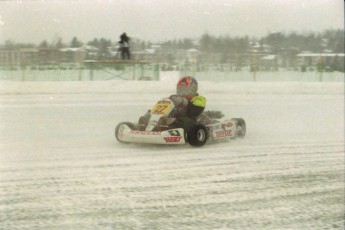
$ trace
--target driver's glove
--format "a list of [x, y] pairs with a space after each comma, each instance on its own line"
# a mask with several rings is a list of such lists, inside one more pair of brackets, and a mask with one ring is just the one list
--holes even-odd
[[168, 98], [174, 103], [175, 107], [184, 107], [188, 105], [188, 100], [183, 97], [181, 97], [177, 95], [172, 95]]

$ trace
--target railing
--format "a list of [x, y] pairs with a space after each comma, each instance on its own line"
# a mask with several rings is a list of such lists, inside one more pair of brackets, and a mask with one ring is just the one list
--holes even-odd
[[[68, 64], [36, 66], [0, 66], [0, 80], [21, 81], [93, 81], [116, 80], [160, 80], [160, 69], [158, 64], [143, 63], [126, 61], [120, 62], [90, 62], [92, 61], [81, 64]], [[240, 69], [230, 68], [226, 65], [208, 65], [207, 68], [198, 68], [195, 66], [179, 66], [176, 70], [179, 76], [184, 76], [189, 75], [194, 76], [201, 80], [231, 81], [248, 82], [258, 81], [259, 82], [289, 81], [322, 82], [344, 82], [344, 73], [340, 72], [320, 71], [313, 69], [306, 71], [286, 69], [263, 71], [254, 71], [250, 68], [243, 67]]]
[[259, 82], [291, 81], [306, 82], [344, 82], [344, 73], [340, 72], [332, 71], [317, 71], [316, 68], [311, 68], [307, 71], [300, 69], [288, 69], [280, 68], [277, 70], [256, 70], [250, 67], [232, 68], [228, 65], [208, 65], [200, 67], [201, 66], [179, 66], [180, 77], [189, 75], [194, 76], [201, 80], [231, 81], [248, 82], [258, 81]]
[[69, 64], [34, 66], [0, 66], [0, 80], [25, 81], [98, 81], [119, 79], [126, 80], [159, 80], [159, 66], [155, 64], [132, 62], [129, 61], [125, 62], [90, 62], [92, 61], [81, 64]]

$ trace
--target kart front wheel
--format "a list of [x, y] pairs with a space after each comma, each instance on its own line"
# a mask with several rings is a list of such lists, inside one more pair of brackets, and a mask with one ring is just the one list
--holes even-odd
[[201, 124], [198, 124], [193, 126], [188, 130], [187, 135], [187, 140], [190, 145], [199, 147], [204, 145], [207, 141], [208, 137], [208, 133], [206, 128], [205, 126]]
[[130, 129], [134, 130], [135, 128], [135, 127], [132, 123], [128, 122], [122, 122], [118, 124], [115, 129], [115, 136], [117, 140], [118, 141], [122, 143], [126, 143], [120, 139], [119, 136], [119, 135], [121, 128], [123, 128], [124, 125], [128, 126]]

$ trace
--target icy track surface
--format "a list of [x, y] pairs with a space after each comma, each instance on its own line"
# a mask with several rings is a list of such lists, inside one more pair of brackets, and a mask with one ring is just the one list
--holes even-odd
[[162, 146], [127, 144], [119, 144], [114, 137], [114, 128], [120, 121], [135, 121], [160, 98], [174, 93], [176, 79], [166, 79], [159, 82], [110, 81], [102, 82], [0, 82], [0, 116], [1, 120], [0, 159], [0, 229], [45, 229], [216, 229], [344, 229], [344, 83], [260, 83], [200, 82], [200, 93], [207, 97], [207, 110], [222, 110], [227, 117], [243, 117], [247, 124], [247, 134], [245, 138], [210, 144], [197, 148], [189, 146]]

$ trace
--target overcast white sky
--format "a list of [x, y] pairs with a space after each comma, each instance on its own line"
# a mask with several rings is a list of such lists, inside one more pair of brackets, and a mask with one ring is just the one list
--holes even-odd
[[9, 39], [15, 42], [32, 43], [38, 44], [44, 40], [51, 42], [61, 37], [65, 43], [69, 43], [75, 35], [81, 42], [87, 42], [97, 38], [106, 38], [116, 42], [121, 33], [126, 32], [129, 36], [143, 40], [160, 41], [179, 38], [197, 38], [206, 32], [212, 35], [218, 36], [222, 35], [237, 36], [245, 35], [258, 37], [265, 36], [268, 32], [313, 31], [322, 31], [326, 29], [344, 29], [344, 0], [338, 0], [78, 0], [22, 0], [0, 1], [0, 44]]

